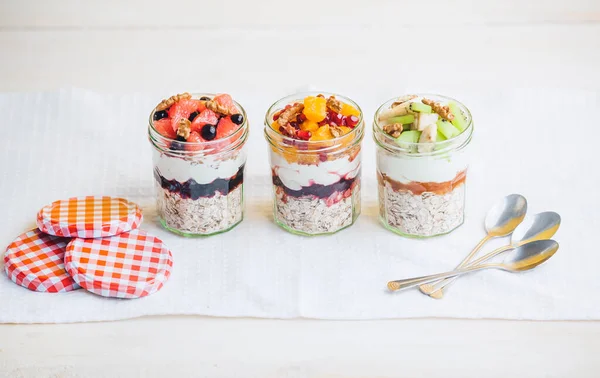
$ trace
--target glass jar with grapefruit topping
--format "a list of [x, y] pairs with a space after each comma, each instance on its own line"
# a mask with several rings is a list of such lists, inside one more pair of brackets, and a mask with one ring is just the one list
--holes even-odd
[[403, 236], [423, 238], [450, 233], [464, 222], [465, 187], [468, 164], [467, 147], [471, 140], [474, 127], [470, 111], [461, 102], [439, 95], [419, 94], [398, 97], [385, 102], [376, 112], [373, 127], [373, 136], [377, 146], [378, 199], [380, 220], [386, 228]]
[[195, 94], [183, 93], [162, 101], [150, 114], [148, 130], [149, 141], [153, 147], [153, 157], [158, 219], [166, 229], [184, 236], [205, 236], [229, 230], [242, 221], [244, 211], [243, 178], [247, 154], [245, 146], [248, 135], [248, 125], [244, 108], [227, 94]]
[[360, 213], [361, 142], [364, 135], [364, 124], [362, 112], [356, 103], [345, 97], [327, 93], [314, 92], [297, 94], [282, 98], [271, 106], [267, 112], [265, 120], [265, 136], [269, 144], [270, 159], [274, 196], [274, 219], [277, 224], [289, 232], [305, 235], [331, 234], [352, 225]]

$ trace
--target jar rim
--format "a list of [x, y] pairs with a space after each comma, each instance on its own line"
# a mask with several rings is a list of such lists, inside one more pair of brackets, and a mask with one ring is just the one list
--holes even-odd
[[403, 142], [404, 147], [400, 146], [393, 137], [384, 132], [382, 127], [379, 123], [378, 118], [380, 112], [384, 110], [401, 96], [397, 96], [389, 99], [379, 106], [374, 115], [373, 128], [373, 138], [377, 145], [393, 153], [404, 154], [411, 157], [416, 157], [435, 156], [447, 154], [448, 152], [461, 150], [467, 146], [471, 140], [474, 129], [474, 124], [471, 112], [463, 103], [453, 98], [439, 94], [429, 93], [410, 93], [420, 97], [433, 98], [456, 103], [467, 118], [467, 127], [458, 136], [446, 140], [434, 143], [434, 146], [439, 147], [430, 152], [414, 152], [417, 147], [424, 143], [414, 142]]
[[[212, 154], [234, 150], [240, 147], [244, 144], [248, 136], [249, 131], [247, 114], [243, 106], [238, 102], [232, 99], [234, 103], [238, 108], [243, 116], [243, 122], [237, 127], [233, 133], [226, 137], [209, 141], [199, 142], [177, 142], [185, 146], [203, 147], [201, 151], [177, 151], [177, 155], [203, 155]], [[148, 121], [148, 134], [151, 144], [160, 150], [169, 150], [165, 147], [177, 140], [161, 135], [154, 126], [154, 122], [153, 117], [156, 111], [156, 107], [150, 113]], [[191, 93], [192, 98], [199, 98], [205, 96], [213, 97], [217, 95], [213, 93], [195, 93]], [[221, 148], [224, 146], [228, 148]]]
[[[298, 149], [298, 153], [310, 153], [325, 152], [338, 149], [341, 145], [340, 143], [350, 137], [354, 141], [347, 146], [350, 147], [360, 143], [364, 136], [365, 127], [364, 120], [364, 113], [358, 104], [353, 100], [345, 96], [330, 92], [320, 91], [306, 91], [304, 92], [299, 92], [288, 95], [278, 100], [270, 106], [265, 115], [264, 121], [265, 125], [264, 131], [265, 137], [269, 143], [275, 147], [282, 145], [295, 145], [308, 147], [305, 149]], [[326, 97], [333, 96], [354, 107], [358, 110], [360, 114], [358, 123], [349, 133], [323, 141], [300, 140], [282, 134], [273, 128], [273, 114], [295, 100], [302, 100], [306, 97], [319, 95], [317, 94], [321, 94]], [[278, 139], [278, 143], [274, 143], [274, 136]], [[323, 148], [313, 149], [319, 146]]]

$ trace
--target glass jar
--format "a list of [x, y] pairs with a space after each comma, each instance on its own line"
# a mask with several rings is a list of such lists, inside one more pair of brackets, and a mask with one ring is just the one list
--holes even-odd
[[[166, 229], [182, 236], [206, 236], [227, 231], [231, 229], [242, 221], [244, 213], [243, 177], [247, 154], [245, 146], [248, 136], [249, 129], [245, 110], [239, 103], [235, 102], [243, 117], [243, 123], [229, 136], [199, 143], [175, 141], [160, 134], [154, 127], [153, 117], [154, 111], [150, 114], [148, 130], [149, 140], [153, 147], [153, 157], [157, 210], [159, 221]], [[197, 99], [204, 96], [214, 98], [213, 94], [200, 93], [191, 95]], [[172, 148], [176, 142], [178, 148]]]
[[[273, 186], [274, 200], [273, 214], [275, 222], [284, 229], [292, 233], [304, 235], [317, 235], [334, 233], [353, 224], [361, 211], [360, 183], [361, 169], [361, 144], [364, 134], [364, 124], [362, 112], [356, 103], [343, 96], [320, 92], [295, 94], [281, 99], [272, 105], [266, 113], [265, 124], [265, 137], [269, 144], [269, 152]], [[359, 121], [352, 131], [336, 138], [321, 141], [299, 140], [283, 135], [273, 127], [273, 115], [287, 105], [298, 102], [302, 103], [305, 97], [319, 95], [334, 96], [342, 102], [352, 106], [360, 112]]]
[[465, 186], [468, 163], [467, 146], [471, 140], [474, 127], [470, 111], [460, 102], [444, 96], [429, 94], [417, 94], [417, 96], [445, 104], [453, 102], [461, 112], [466, 121], [466, 127], [458, 136], [442, 141], [436, 141], [431, 151], [418, 147], [424, 143], [400, 142], [383, 131], [384, 123], [379, 121], [381, 113], [388, 109], [397, 99], [392, 99], [383, 104], [377, 111], [374, 118], [373, 135], [377, 148], [377, 168], [379, 215], [381, 221], [386, 228], [403, 236], [422, 238], [446, 234], [460, 226], [464, 222]]

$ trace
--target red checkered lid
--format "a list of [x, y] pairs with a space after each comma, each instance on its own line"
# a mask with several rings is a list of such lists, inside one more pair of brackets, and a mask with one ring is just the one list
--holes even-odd
[[142, 212], [138, 205], [125, 199], [102, 196], [88, 196], [84, 197], [76, 197], [65, 200], [56, 201], [42, 208], [37, 215], [37, 225], [40, 230], [51, 235], [69, 237], [96, 238], [116, 235], [138, 228], [142, 221]]
[[171, 252], [166, 248], [161, 240], [148, 234], [142, 230], [134, 230], [116, 236], [96, 239], [74, 239], [68, 244], [65, 256], [65, 266], [67, 271], [80, 286], [89, 291], [105, 297], [130, 298], [137, 298], [149, 295], [159, 290], [168, 279], [170, 275], [173, 263]]
[[45, 234], [36, 229], [22, 234], [7, 247], [4, 257], [5, 270], [9, 278], [17, 284], [33, 291], [58, 293], [70, 291], [80, 288], [66, 271], [63, 261], [66, 248], [69, 239]]

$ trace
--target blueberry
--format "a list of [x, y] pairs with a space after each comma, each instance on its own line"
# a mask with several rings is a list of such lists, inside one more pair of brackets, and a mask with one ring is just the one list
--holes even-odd
[[187, 140], [181, 136], [177, 136], [176, 140], [172, 142], [171, 141], [170, 149], [174, 151], [182, 151], [185, 149], [185, 145], [182, 143], [180, 142], [184, 142]]
[[161, 120], [159, 119], [167, 118], [168, 116], [168, 114], [166, 110], [162, 110], [160, 111], [156, 111], [153, 116], [153, 120], [156, 121]]
[[215, 139], [216, 135], [216, 125], [207, 124], [203, 126], [201, 130], [201, 134], [202, 138], [208, 141]]
[[199, 99], [202, 101], [208, 101], [212, 100], [208, 97], [204, 96]]
[[193, 122], [194, 118], [200, 113], [196, 111], [192, 113], [191, 113], [189, 117], [188, 118], [189, 121], [192, 122]]
[[190, 198], [191, 196], [191, 183], [189, 180], [182, 184], [180, 191], [180, 196], [183, 198]]
[[244, 118], [241, 114], [234, 114], [232, 115], [231, 116], [231, 121], [236, 124], [239, 125], [243, 124]]

